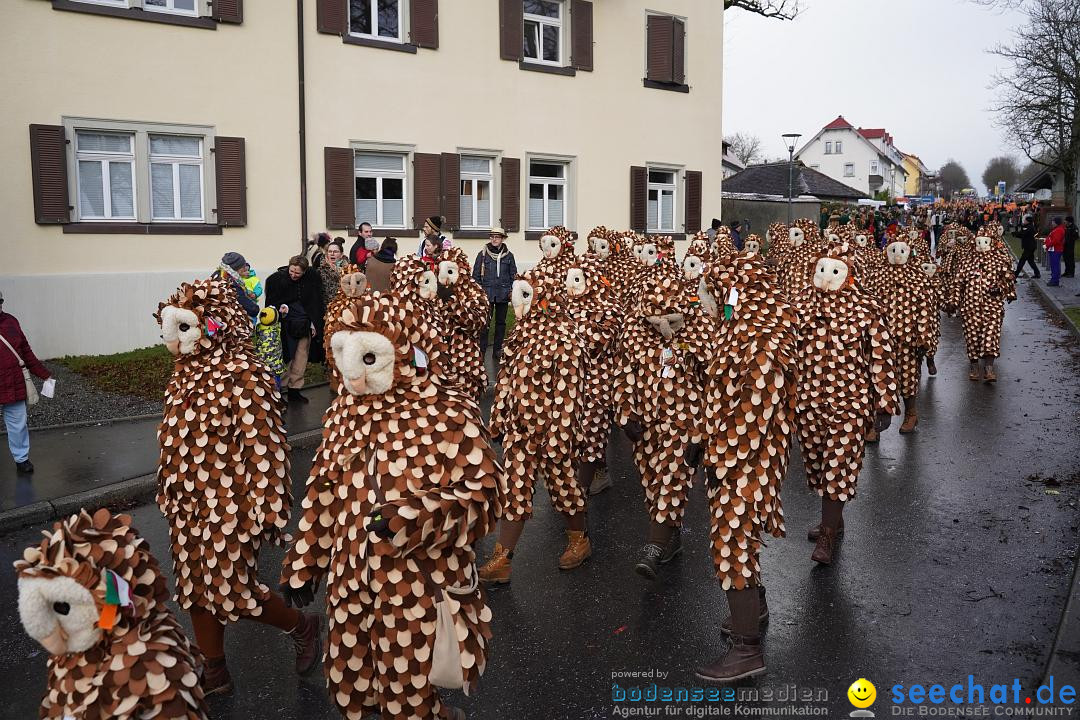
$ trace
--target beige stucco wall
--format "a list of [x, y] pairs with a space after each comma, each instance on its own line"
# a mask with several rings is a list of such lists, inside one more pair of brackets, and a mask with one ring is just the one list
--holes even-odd
[[[345, 147], [356, 141], [410, 144], [419, 152], [457, 152], [459, 148], [490, 149], [522, 160], [522, 227], [527, 206], [526, 161], [529, 152], [576, 156], [571, 227], [583, 235], [596, 224], [625, 229], [629, 224], [629, 166], [666, 162], [703, 172], [703, 224], [719, 214], [722, 171], [722, 3], [693, 0], [595, 0], [594, 5], [594, 70], [569, 77], [520, 70], [516, 62], [500, 60], [498, 3], [494, 2], [440, 3], [438, 51], [420, 49], [416, 55], [344, 44], [338, 37], [318, 33], [313, 22], [308, 25], [306, 40], [308, 109], [309, 204], [312, 231], [325, 224], [325, 194], [322, 160], [324, 146]], [[646, 8], [686, 17], [688, 94], [644, 88]], [[517, 232], [509, 241], [520, 263], [537, 260], [536, 246]], [[484, 241], [466, 240], [457, 242], [473, 256]], [[315, 1], [308, 0], [305, 11], [314, 14]]]

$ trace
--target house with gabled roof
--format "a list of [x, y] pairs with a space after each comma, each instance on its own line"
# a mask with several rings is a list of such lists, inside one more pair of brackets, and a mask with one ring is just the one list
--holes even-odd
[[872, 195], [886, 189], [893, 198], [904, 195], [907, 172], [903, 166], [903, 154], [894, 146], [892, 136], [883, 128], [857, 128], [840, 115], [824, 127], [798, 150], [795, 156], [810, 168], [818, 171], [841, 183]]

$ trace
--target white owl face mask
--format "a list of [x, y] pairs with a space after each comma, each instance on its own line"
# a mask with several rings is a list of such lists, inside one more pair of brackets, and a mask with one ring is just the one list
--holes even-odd
[[805, 234], [801, 228], [794, 227], [789, 230], [789, 239], [792, 246], [797, 248], [802, 246], [805, 241]]
[[607, 239], [602, 237], [594, 237], [592, 240], [592, 246], [594, 251], [600, 259], [607, 259], [610, 253], [610, 247]]
[[927, 277], [933, 277], [936, 273], [937, 269], [937, 265], [932, 262], [925, 262], [920, 265], [922, 270]]
[[539, 242], [544, 259], [553, 259], [558, 256], [561, 250], [562, 242], [559, 238], [553, 235], [544, 235]]
[[195, 352], [202, 337], [202, 330], [197, 315], [190, 309], [173, 306], [163, 307], [160, 314], [161, 320], [162, 337], [167, 348], [174, 356], [186, 355]]
[[342, 375], [345, 389], [353, 395], [384, 394], [393, 387], [395, 363], [397, 358], [394, 346], [389, 339], [379, 333], [359, 331], [338, 331], [331, 338], [331, 347], [335, 362]]
[[583, 269], [577, 268], [572, 268], [567, 271], [565, 282], [567, 293], [570, 297], [577, 297], [583, 295], [588, 290], [588, 286]]
[[521, 318], [526, 316], [530, 310], [534, 299], [534, 289], [530, 283], [521, 279], [516, 279], [512, 285], [511, 298], [512, 307], [517, 318]]
[[449, 287], [457, 283], [460, 275], [460, 269], [455, 261], [444, 260], [439, 263], [438, 283]]
[[647, 267], [655, 265], [659, 259], [659, 252], [657, 246], [652, 243], [645, 243], [640, 246], [639, 260]]
[[844, 261], [834, 258], [825, 257], [818, 260], [813, 277], [813, 283], [816, 288], [830, 292], [838, 291], [842, 288], [847, 280], [849, 272], [848, 266]]
[[855, 242], [858, 247], [866, 248], [868, 244], [868, 240], [867, 235], [859, 233], [855, 237]]
[[427, 270], [420, 277], [418, 289], [418, 293], [421, 298], [427, 300], [432, 300], [437, 297], [438, 289], [438, 278], [434, 272]]
[[748, 253], [752, 255], [756, 254], [760, 252], [760, 243], [756, 240], [746, 240], [744, 243], [744, 250]]
[[975, 242], [975, 250], [978, 252], [988, 252], [991, 248], [991, 238], [984, 236], [977, 236]]
[[68, 576], [51, 577], [23, 577], [18, 580], [18, 608], [21, 621], [27, 633], [53, 655], [84, 652], [99, 642], [102, 632], [97, 624], [100, 614], [90, 590]]
[[910, 246], [906, 242], [900, 241], [896, 241], [889, 244], [886, 251], [887, 260], [890, 265], [905, 265], [910, 258], [911, 252]]
[[687, 280], [696, 280], [702, 275], [704, 264], [700, 257], [694, 255], [690, 255], [684, 258], [683, 266], [684, 276]]

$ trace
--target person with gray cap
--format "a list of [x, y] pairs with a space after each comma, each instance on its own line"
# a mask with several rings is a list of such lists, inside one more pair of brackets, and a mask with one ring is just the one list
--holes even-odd
[[218, 268], [214, 272], [212, 276], [227, 281], [233, 288], [238, 301], [246, 313], [254, 323], [260, 312], [259, 306], [256, 300], [250, 297], [240, 272], [248, 263], [242, 254], [230, 250], [223, 256]]
[[19, 473], [28, 474], [35, 470], [29, 458], [30, 438], [27, 422], [27, 409], [29, 372], [44, 380], [49, 380], [51, 376], [48, 370], [35, 356], [16, 318], [4, 311], [4, 297], [0, 291], [0, 404], [8, 436], [8, 445]]

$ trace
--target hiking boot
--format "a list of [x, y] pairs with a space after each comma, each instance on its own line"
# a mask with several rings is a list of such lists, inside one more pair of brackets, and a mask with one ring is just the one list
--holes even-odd
[[674, 528], [662, 555], [659, 560], [659, 564], [666, 564], [671, 561], [682, 552], [683, 548], [682, 543], [682, 535], [681, 528]]
[[559, 569], [568, 570], [579, 567], [592, 553], [590, 539], [583, 530], [567, 530], [567, 546], [559, 560]]
[[917, 410], [913, 399], [905, 401], [905, 414], [903, 422], [898, 430], [902, 434], [910, 434], [916, 429], [918, 421]]
[[831, 528], [822, 526], [820, 532], [816, 541], [816, 545], [811, 557], [812, 560], [820, 564], [827, 565], [831, 565], [838, 537], [837, 531]]
[[16, 468], [18, 473], [27, 474], [32, 474], [34, 471], [34, 466], [31, 461], [28, 459], [21, 462], [16, 462]]
[[984, 383], [994, 383], [997, 379], [993, 364], [987, 364], [984, 369]]
[[203, 665], [201, 682], [205, 696], [230, 694], [235, 688], [228, 670], [225, 657], [213, 659], [207, 659]]
[[[816, 543], [821, 531], [822, 526], [819, 522], [819, 524], [809, 529], [807, 535], [808, 540]], [[844, 534], [844, 522], [841, 518], [837, 530], [837, 537], [842, 537]]]
[[969, 380], [973, 381], [977, 381], [981, 380], [979, 366], [976, 362], [971, 362], [969, 370]]
[[501, 584], [506, 584], [510, 582], [511, 574], [511, 559], [512, 553], [497, 542], [494, 551], [488, 562], [478, 569], [478, 579], [484, 583]]
[[320, 616], [301, 613], [299, 622], [296, 628], [289, 633], [293, 641], [296, 655], [295, 664], [296, 672], [301, 675], [305, 675], [311, 672], [321, 659], [322, 651], [322, 636]]
[[595, 472], [591, 483], [588, 490], [589, 495], [596, 495], [612, 487], [612, 481], [607, 471], [606, 467], [600, 467]]
[[287, 394], [287, 402], [298, 402], [305, 404], [309, 402], [309, 399], [302, 395], [299, 389], [289, 388]]
[[641, 549], [638, 560], [634, 568], [636, 573], [649, 580], [656, 580], [657, 571], [657, 567], [665, 552], [664, 548], [657, 544], [653, 543], [646, 543]]
[[880, 438], [880, 434], [876, 428], [872, 419], [870, 425], [866, 434], [865, 439], [865, 443], [875, 443], [879, 442]]
[[937, 372], [937, 368], [934, 357], [931, 356], [926, 359], [928, 375], [932, 376], [936, 376]]
[[726, 683], [760, 674], [766, 671], [764, 656], [760, 643], [760, 637], [756, 636], [751, 638], [732, 634], [732, 646], [724, 657], [712, 663], [700, 667], [695, 670], [695, 675], [699, 678], [709, 682]]
[[[764, 586], [758, 586], [759, 604], [759, 627], [767, 623], [769, 616], [769, 611], [766, 596], [766, 591]], [[733, 631], [731, 618], [730, 616], [722, 622], [720, 629], [721, 633], [728, 636], [732, 635]]]

